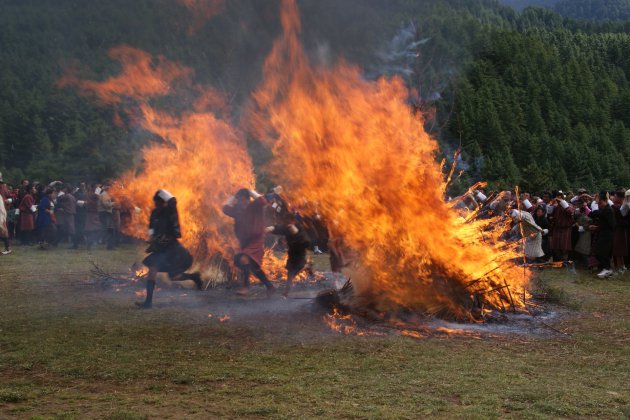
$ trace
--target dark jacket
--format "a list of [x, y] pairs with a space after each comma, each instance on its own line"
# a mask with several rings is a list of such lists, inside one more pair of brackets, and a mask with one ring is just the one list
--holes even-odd
[[615, 224], [615, 219], [613, 210], [610, 205], [607, 205], [593, 212], [589, 215], [593, 220], [595, 225], [597, 226], [595, 242], [593, 251], [595, 255], [606, 257], [610, 257], [612, 254], [612, 250]]
[[177, 241], [178, 238], [181, 238], [181, 230], [177, 208], [175, 199], [173, 197], [166, 206], [154, 208], [151, 213], [149, 223], [149, 229], [152, 230], [151, 244], [147, 252], [160, 252], [170, 245]]
[[273, 227], [272, 233], [276, 235], [281, 235], [285, 237], [288, 247], [288, 256], [286, 268], [290, 270], [294, 269], [298, 270], [304, 267], [306, 260], [306, 251], [310, 245], [310, 239], [303, 226], [299, 223], [295, 223], [294, 225], [298, 230], [298, 232], [294, 234], [290, 231], [287, 225], [277, 225]]

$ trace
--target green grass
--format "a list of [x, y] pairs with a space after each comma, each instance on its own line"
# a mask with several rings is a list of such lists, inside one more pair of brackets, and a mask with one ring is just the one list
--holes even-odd
[[17, 246], [13, 255], [0, 257], [0, 418], [106, 418], [111, 419], [247, 417], [294, 418], [298, 417], [345, 418], [527, 418], [586, 417], [621, 418], [630, 416], [630, 328], [629, 320], [630, 276], [601, 281], [584, 272], [573, 277], [564, 270], [542, 272], [540, 281], [573, 308], [569, 315], [546, 322], [569, 335], [531, 336], [516, 335], [414, 339], [402, 337], [358, 337], [332, 334], [315, 316], [297, 317], [294, 323], [269, 315], [254, 323], [209, 320], [206, 314], [217, 311], [212, 289], [201, 296], [209, 302], [186, 307], [160, 293], [156, 297], [162, 304], [153, 311], [137, 311], [131, 306], [134, 299], [131, 289], [117, 293], [84, 285], [93, 258], [109, 271], [124, 271], [138, 256], [135, 250], [80, 252], [57, 250], [43, 252]]

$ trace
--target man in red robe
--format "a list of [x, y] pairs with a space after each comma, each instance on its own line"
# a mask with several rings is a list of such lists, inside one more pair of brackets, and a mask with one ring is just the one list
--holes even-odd
[[234, 229], [240, 247], [234, 258], [235, 264], [241, 270], [243, 278], [243, 286], [238, 293], [246, 296], [249, 292], [249, 279], [250, 273], [257, 277], [266, 287], [268, 298], [275, 293], [275, 289], [262, 270], [262, 265], [264, 250], [264, 237], [265, 233], [264, 212], [267, 202], [263, 196], [252, 190], [242, 189], [227, 201], [223, 208], [223, 213], [235, 220]]
[[28, 245], [32, 245], [34, 241], [34, 237], [33, 232], [35, 228], [35, 221], [34, 214], [36, 210], [34, 195], [35, 193], [35, 187], [29, 186], [20, 202], [18, 209], [19, 211], [19, 220], [18, 224], [21, 235], [21, 243]]
[[550, 203], [553, 210], [551, 211], [552, 223], [550, 246], [554, 256], [554, 260], [559, 261], [567, 261], [572, 250], [572, 228], [575, 222], [573, 217], [575, 209], [570, 203], [566, 201], [563, 193], [559, 191], [555, 198]]

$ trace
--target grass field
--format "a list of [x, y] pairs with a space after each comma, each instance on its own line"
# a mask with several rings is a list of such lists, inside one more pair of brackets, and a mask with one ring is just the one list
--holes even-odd
[[[0, 258], [0, 418], [98, 418], [121, 419], [162, 418], [414, 418], [574, 418], [578, 417], [625, 418], [630, 416], [630, 275], [601, 281], [584, 272], [572, 276], [566, 270], [545, 271], [539, 276], [571, 309], [569, 314], [548, 322], [553, 329], [565, 332], [545, 335], [483, 335], [479, 337], [432, 337], [419, 340], [403, 337], [360, 337], [335, 334], [322, 324], [321, 316], [305, 311], [297, 317], [290, 302], [278, 300], [268, 305], [252, 299], [224, 304], [215, 290], [157, 292], [155, 310], [141, 311], [133, 308], [134, 294], [130, 288], [104, 290], [86, 284], [92, 259], [109, 271], [123, 271], [139, 256], [135, 249], [83, 251], [56, 250], [44, 251], [16, 246], [14, 254]], [[236, 310], [232, 320], [219, 323], [218, 316]]]

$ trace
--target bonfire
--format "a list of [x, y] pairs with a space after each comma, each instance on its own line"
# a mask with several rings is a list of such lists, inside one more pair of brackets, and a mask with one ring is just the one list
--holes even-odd
[[[99, 82], [82, 80], [71, 72], [59, 82], [61, 86], [77, 86], [80, 91], [128, 115], [128, 122], [152, 133], [160, 140], [143, 148], [143, 167], [121, 175], [114, 194], [125, 197], [141, 210], [127, 233], [143, 239], [153, 193], [159, 187], [168, 188], [179, 200], [184, 245], [192, 250], [199, 268], [208, 270], [220, 263], [229, 271], [235, 247], [230, 220], [221, 213], [222, 204], [239, 188], [255, 186], [254, 168], [245, 142], [248, 136], [261, 142], [274, 156], [267, 165], [258, 169], [284, 188], [289, 202], [313, 202], [333, 237], [342, 238], [346, 253], [352, 256], [344, 272], [352, 281], [332, 309], [341, 318], [341, 309], [383, 317], [389, 314], [412, 313], [460, 321], [480, 321], [488, 312], [524, 309], [530, 272], [517, 264], [522, 259], [516, 245], [498, 239], [509, 222], [504, 215], [476, 212], [468, 217], [455, 212], [444, 196], [453, 171], [445, 176], [437, 142], [425, 131], [423, 117], [407, 105], [411, 93], [400, 77], [364, 78], [361, 69], [344, 61], [328, 67], [312, 64], [300, 41], [301, 22], [295, 0], [281, 1], [282, 32], [265, 61], [262, 80], [242, 114], [241, 124], [235, 125], [221, 93], [210, 87], [193, 84], [192, 71], [161, 56], [155, 57], [128, 46], [114, 48], [109, 55], [123, 65], [120, 75]], [[187, 110], [171, 113], [155, 107], [154, 99], [175, 96], [180, 90], [196, 98]], [[267, 269], [281, 270], [281, 263], [269, 252]]]

